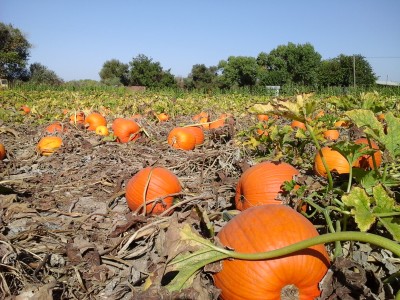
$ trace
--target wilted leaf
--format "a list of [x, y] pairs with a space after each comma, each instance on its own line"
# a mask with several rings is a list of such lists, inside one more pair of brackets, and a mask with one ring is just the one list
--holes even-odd
[[268, 103], [266, 104], [256, 104], [251, 107], [248, 109], [249, 113], [260, 114], [267, 113], [275, 110], [275, 108], [270, 104], [272, 103]]
[[[400, 211], [400, 207], [395, 205], [395, 200], [389, 196], [383, 187], [380, 185], [373, 189], [373, 194], [376, 202], [376, 206], [373, 210], [374, 213], [389, 213], [387, 214], [393, 213], [397, 211]], [[378, 216], [379, 219], [385, 227], [392, 235], [396, 241], [400, 241], [400, 217], [390, 216], [384, 217]]]
[[343, 203], [348, 206], [352, 207], [351, 212], [354, 216], [356, 222], [358, 226], [361, 231], [367, 231], [375, 221], [375, 216], [370, 212], [371, 199], [362, 188], [354, 187], [348, 195], [344, 195], [342, 198]]

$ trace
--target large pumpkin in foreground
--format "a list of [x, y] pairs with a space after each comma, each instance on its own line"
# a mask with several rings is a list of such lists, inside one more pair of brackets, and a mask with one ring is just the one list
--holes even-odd
[[270, 162], [263, 162], [249, 168], [242, 174], [236, 188], [235, 203], [237, 210], [244, 210], [253, 206], [268, 204], [279, 204], [282, 202], [277, 199], [279, 193], [282, 192], [282, 186], [285, 181], [289, 181], [293, 179], [293, 176], [299, 174], [299, 171], [289, 164], [282, 162], [278, 163]]
[[[148, 167], [141, 170], [132, 177], [127, 184], [126, 189], [126, 198], [128, 206], [133, 211], [135, 211], [146, 202], [146, 214], [156, 215], [160, 214], [173, 205], [173, 196], [162, 198], [163, 196], [181, 192], [181, 185], [176, 175], [164, 167]], [[158, 202], [153, 202], [156, 198]]]
[[[252, 261], [223, 259], [221, 272], [214, 274], [215, 286], [222, 290], [221, 299], [225, 300], [248, 299], [288, 299], [284, 297], [285, 293], [299, 296], [290, 298], [304, 300], [314, 299], [320, 295], [318, 285], [328, 270], [329, 264], [329, 257], [323, 244], [311, 247], [283, 257], [268, 260]], [[311, 222], [288, 206], [270, 204], [251, 208], [239, 214], [226, 224], [217, 235], [223, 245], [233, 249], [238, 252], [249, 253], [263, 252], [281, 248], [303, 240], [318, 236], [318, 233]]]

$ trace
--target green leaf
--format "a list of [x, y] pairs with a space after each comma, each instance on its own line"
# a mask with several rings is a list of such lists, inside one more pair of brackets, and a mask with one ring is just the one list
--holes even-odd
[[395, 118], [392, 112], [388, 112], [386, 115], [386, 124], [387, 122], [386, 135], [383, 125], [377, 119], [372, 111], [360, 109], [356, 109], [345, 113], [357, 126], [363, 129], [365, 133], [369, 135], [386, 149], [387, 149], [391, 157], [394, 158], [400, 155], [400, 135], [398, 134], [400, 131], [400, 118]]
[[367, 231], [375, 221], [376, 219], [370, 210], [372, 199], [366, 194], [365, 190], [360, 188], [356, 187], [351, 190], [351, 192], [347, 195], [342, 196], [342, 200], [345, 205], [352, 207], [351, 212], [354, 216], [356, 222], [358, 226], [361, 231]]
[[[383, 187], [380, 185], [373, 189], [373, 193], [376, 203], [376, 207], [374, 207], [373, 212], [379, 214], [388, 213], [388, 214], [400, 211], [400, 207], [395, 205], [395, 200], [389, 196]], [[385, 227], [394, 238], [396, 241], [400, 241], [400, 218], [397, 216], [390, 216], [384, 217], [378, 216], [379, 220]]]

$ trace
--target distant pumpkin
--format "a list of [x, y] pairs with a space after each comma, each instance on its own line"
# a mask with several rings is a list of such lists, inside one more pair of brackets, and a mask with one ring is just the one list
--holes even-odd
[[66, 127], [60, 122], [54, 122], [46, 127], [45, 131], [48, 133], [55, 133], [57, 132], [61, 133], [66, 131]]

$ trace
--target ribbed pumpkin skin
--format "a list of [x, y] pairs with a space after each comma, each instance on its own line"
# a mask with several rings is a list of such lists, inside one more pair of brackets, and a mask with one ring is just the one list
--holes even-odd
[[112, 128], [114, 132], [114, 134], [119, 142], [124, 143], [135, 140], [140, 137], [140, 133], [139, 132], [140, 128], [138, 124], [135, 122], [131, 120], [120, 118], [118, 118], [113, 121]]
[[0, 144], [0, 160], [3, 160], [6, 156], [6, 150], [3, 144]]
[[236, 187], [235, 203], [237, 210], [244, 210], [254, 206], [266, 204], [281, 204], [281, 201], [276, 199], [278, 195], [282, 191], [281, 187], [284, 181], [289, 181], [293, 179], [293, 176], [299, 174], [299, 171], [289, 164], [285, 163], [262, 162], [247, 169], [241, 176]]
[[201, 127], [195, 126], [189, 126], [191, 127], [186, 127], [184, 128], [195, 136], [195, 146], [200, 145], [204, 143], [204, 139], [205, 139], [204, 133]]
[[[177, 193], [181, 191], [181, 185], [176, 175], [164, 167], [148, 167], [143, 169], [133, 176], [128, 182], [126, 188], [126, 198], [128, 206], [132, 211], [136, 211], [144, 202], [143, 195], [150, 175], [150, 179], [146, 194], [146, 202], [150, 201], [169, 194]], [[146, 214], [156, 215], [160, 214], [173, 205], [173, 197], [168, 197], [163, 199], [163, 203], [159, 202], [153, 207], [154, 203], [150, 203], [146, 205]]]
[[[330, 171], [331, 172], [335, 172], [339, 174], [345, 174], [350, 172], [350, 166], [348, 162], [345, 157], [341, 155], [338, 151], [333, 150], [329, 147], [323, 147], [321, 150]], [[315, 156], [314, 163], [314, 171], [319, 175], [323, 177], [328, 177], [320, 155], [318, 151]]]
[[61, 147], [62, 143], [62, 139], [60, 137], [54, 136], [48, 136], [42, 138], [37, 145], [37, 151], [43, 155], [44, 156], [48, 156], [52, 154]]
[[84, 124], [85, 120], [85, 114], [82, 112], [77, 112], [77, 113], [70, 116], [70, 123], [73, 124]]
[[184, 150], [192, 150], [195, 148], [196, 144], [196, 138], [191, 131], [187, 130], [187, 128], [179, 127], [175, 127], [175, 128], [171, 130], [168, 136], [167, 140], [169, 145], [170, 145], [174, 148]]
[[[231, 260], [223, 260], [221, 272], [214, 274], [215, 286], [222, 290], [221, 299], [227, 300], [246, 299], [256, 299], [261, 300], [274, 299], [281, 299], [280, 295], [281, 291], [285, 286], [293, 284], [299, 289], [299, 300], [307, 300], [314, 299], [320, 295], [318, 284], [326, 273], [329, 265], [329, 258], [324, 245], [317, 245], [284, 257], [268, 260], [259, 261]], [[277, 249], [319, 235], [312, 224], [303, 216], [287, 206], [270, 204], [251, 208], [239, 214], [227, 223], [218, 234], [218, 238], [223, 245], [233, 249], [238, 252], [247, 253], [263, 252]]]
[[88, 115], [85, 120], [85, 124], [87, 124], [89, 125], [87, 129], [93, 131], [95, 131], [98, 126], [106, 126], [107, 124], [107, 122], [105, 118], [100, 114], [95, 112]]
[[[359, 158], [354, 165], [354, 167], [356, 167], [366, 169], [373, 169], [374, 167], [373, 160], [372, 156], [374, 157], [378, 168], [380, 165], [382, 160], [382, 156], [378, 146], [375, 142], [371, 140], [371, 145], [373, 149], [378, 149], [371, 155], [364, 155]], [[368, 140], [365, 138], [360, 138], [353, 142], [356, 144], [365, 144], [367, 150], [369, 147]]]

